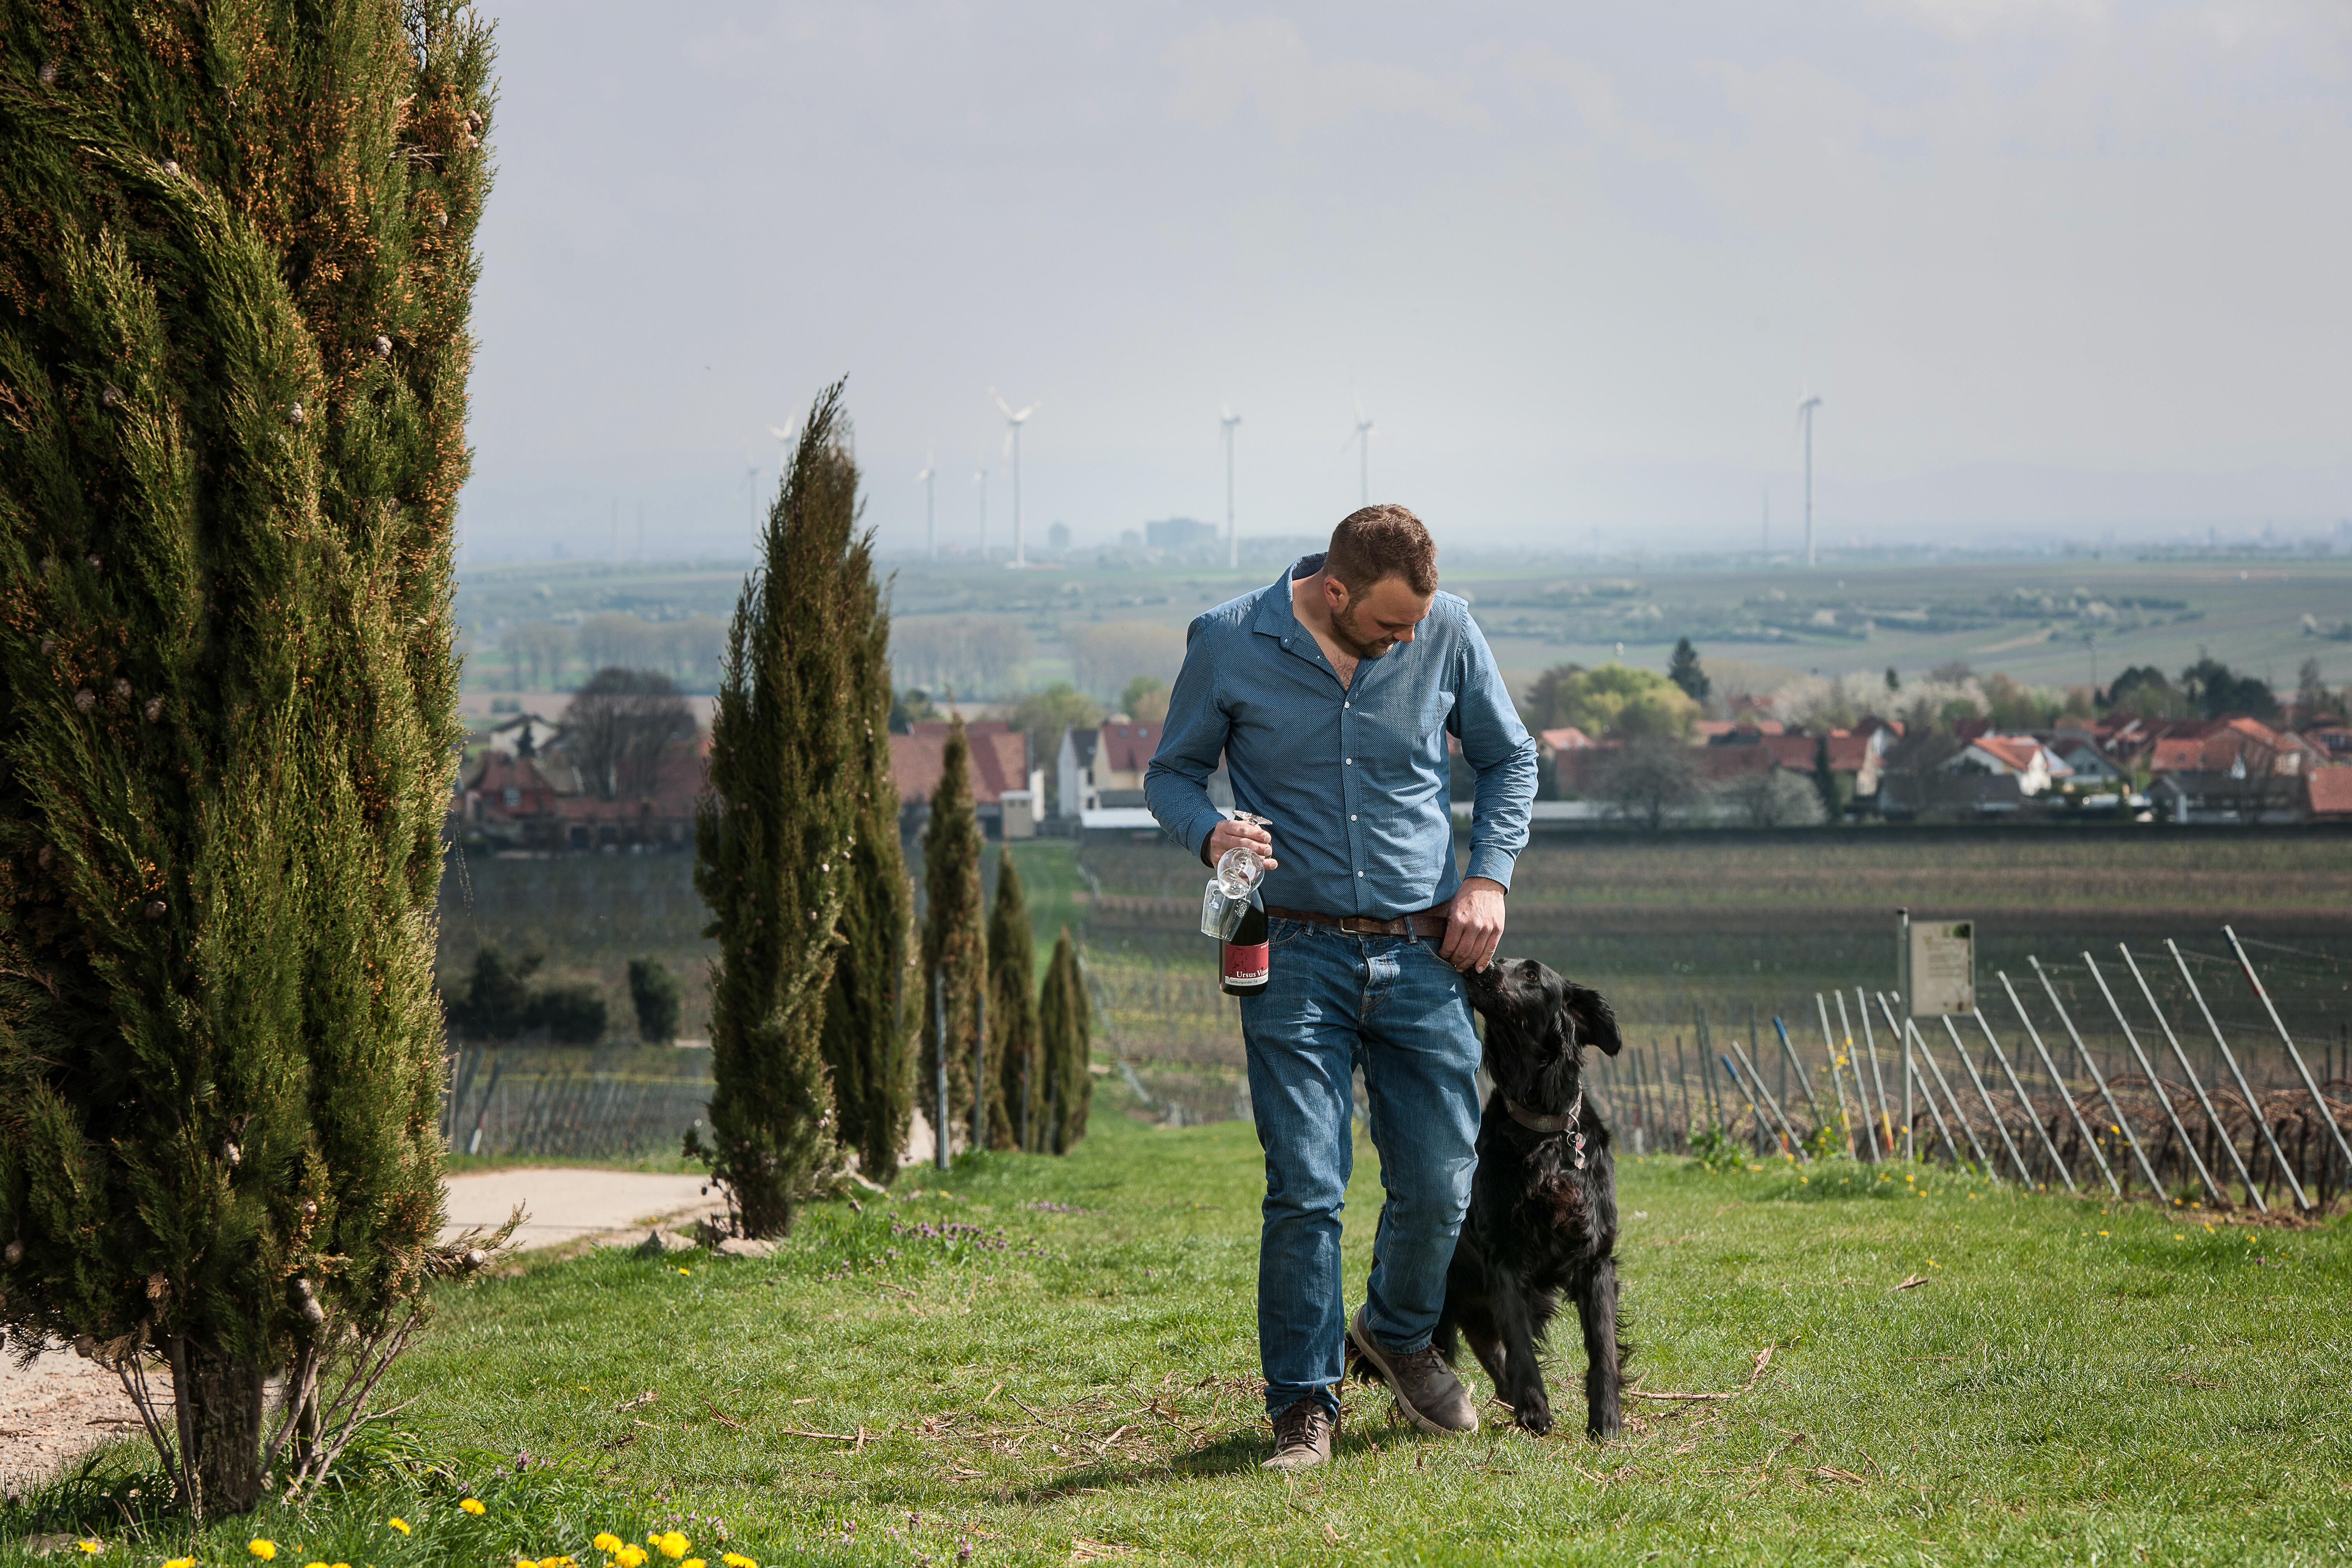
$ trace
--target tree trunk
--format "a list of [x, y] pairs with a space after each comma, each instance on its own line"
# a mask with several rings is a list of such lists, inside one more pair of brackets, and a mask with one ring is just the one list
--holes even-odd
[[197, 1496], [194, 1500], [205, 1519], [248, 1512], [260, 1500], [266, 1481], [259, 1466], [264, 1399], [264, 1368], [257, 1362], [220, 1354], [189, 1344], [184, 1356], [184, 1376], [175, 1384], [175, 1394], [185, 1413], [182, 1429], [192, 1442], [194, 1453], [183, 1458], [196, 1479]]

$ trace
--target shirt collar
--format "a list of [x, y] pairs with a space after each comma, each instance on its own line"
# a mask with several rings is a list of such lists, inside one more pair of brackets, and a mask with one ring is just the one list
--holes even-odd
[[1299, 577], [1310, 575], [1321, 569], [1325, 559], [1324, 552], [1304, 556], [1294, 562], [1261, 597], [1253, 619], [1253, 630], [1286, 640], [1303, 630], [1294, 610], [1291, 585]]

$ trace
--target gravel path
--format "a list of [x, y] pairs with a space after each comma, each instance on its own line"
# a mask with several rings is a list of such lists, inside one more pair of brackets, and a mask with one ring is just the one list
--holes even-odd
[[[702, 1194], [700, 1177], [576, 1168], [530, 1168], [477, 1173], [451, 1177], [447, 1183], [446, 1237], [477, 1225], [494, 1229], [520, 1203], [529, 1215], [514, 1239], [522, 1247], [635, 1242], [652, 1226], [682, 1226], [723, 1206]], [[137, 1413], [112, 1373], [58, 1348], [19, 1371], [13, 1354], [0, 1355], [0, 1489], [11, 1493], [54, 1474], [86, 1449], [120, 1435], [140, 1436]], [[151, 1384], [168, 1400], [169, 1375], [151, 1372]]]

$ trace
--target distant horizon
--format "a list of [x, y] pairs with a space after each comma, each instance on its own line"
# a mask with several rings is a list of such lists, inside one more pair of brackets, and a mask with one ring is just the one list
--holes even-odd
[[1236, 510], [1246, 536], [1325, 532], [1363, 492], [1358, 419], [1370, 423], [1370, 489], [1482, 549], [1719, 550], [1799, 540], [1807, 459], [1795, 410], [1819, 395], [1811, 450], [1819, 537], [1893, 545], [1934, 539], [2325, 529], [2352, 515], [2352, 293], [2341, 282], [2352, 226], [2352, 6], [1922, 0], [1694, 0], [1675, 8], [1265, 5], [1242, 14], [1189, 0], [1101, 12], [1044, 0], [856, 7], [710, 0], [651, 26], [605, 0], [503, 0], [490, 142], [499, 174], [481, 225], [463, 535], [488, 558], [582, 554], [747, 552], [788, 431], [823, 385], [845, 374], [872, 526], [898, 556], [924, 539], [927, 467], [940, 538], [1009, 542], [1013, 508], [1003, 398], [1036, 409], [1021, 437], [1023, 513], [1032, 541], [1059, 520], [1091, 544], [1156, 517], [1225, 518], [1223, 411], [1234, 414]]
[[[1989, 531], [1967, 545], [1912, 537], [1871, 543], [1852, 536], [1815, 539], [1822, 572], [1834, 561], [1855, 564], [1891, 563], [1904, 560], [2028, 560], [2071, 554], [2164, 551], [2164, 559], [2272, 557], [2314, 560], [2352, 560], [2352, 518], [2257, 521], [2199, 525], [2107, 525], [2037, 531], [2027, 524]], [[1538, 551], [1503, 540], [1480, 546], [1434, 529], [1443, 562], [1465, 565], [1523, 563], [1572, 567], [1636, 561], [1662, 569], [1737, 563], [1803, 571], [1801, 542], [1774, 540], [1768, 552], [1757, 542], [1625, 548], [1604, 538], [1599, 550], [1570, 541]], [[539, 550], [492, 551], [460, 542], [459, 569], [515, 566], [719, 566], [748, 570], [757, 552], [748, 542], [739, 550], [677, 548], [636, 552], [634, 541], [618, 555], [551, 541]], [[1097, 558], [1122, 549], [1118, 534], [1088, 540], [1074, 532], [1067, 552], [1031, 549], [1031, 569], [1097, 568]], [[1271, 543], [1311, 552], [1322, 534], [1243, 532], [1239, 536], [1244, 573]], [[921, 540], [894, 539], [877, 532], [877, 560], [898, 565], [931, 560]], [[983, 563], [974, 542], [943, 542], [937, 559], [941, 567], [978, 567]], [[1183, 558], [1151, 562], [1141, 569], [1225, 572], [1223, 561]], [[992, 542], [987, 565], [1011, 570], [1010, 542]], [[1174, 521], [1183, 513], [1140, 521]]]

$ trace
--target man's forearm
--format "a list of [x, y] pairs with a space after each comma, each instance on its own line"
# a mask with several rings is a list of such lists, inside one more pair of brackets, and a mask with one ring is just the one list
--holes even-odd
[[1223, 815], [1210, 800], [1203, 784], [1156, 761], [1146, 772], [1144, 782], [1147, 805], [1162, 828], [1197, 856]]
[[1465, 876], [1490, 879], [1502, 889], [1508, 889], [1516, 858], [1527, 845], [1536, 783], [1535, 742], [1530, 737], [1502, 759], [1476, 772], [1474, 794], [1471, 848]]

